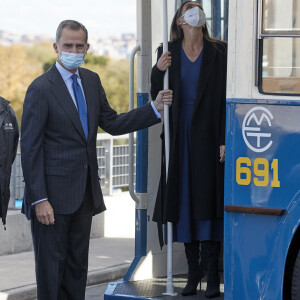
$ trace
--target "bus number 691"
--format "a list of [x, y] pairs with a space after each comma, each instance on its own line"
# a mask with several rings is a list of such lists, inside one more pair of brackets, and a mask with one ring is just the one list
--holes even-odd
[[[250, 185], [253, 176], [253, 180], [255, 186], [268, 186], [270, 176], [272, 180], [271, 183], [271, 187], [280, 187], [280, 182], [278, 179], [278, 159], [273, 159], [271, 165], [271, 171], [269, 168], [269, 161], [264, 158], [256, 158], [253, 163], [253, 170], [252, 169], [252, 163], [249, 157], [239, 157], [236, 162], [236, 180], [239, 185]], [[253, 171], [254, 175], [254, 176], [252, 174]]]

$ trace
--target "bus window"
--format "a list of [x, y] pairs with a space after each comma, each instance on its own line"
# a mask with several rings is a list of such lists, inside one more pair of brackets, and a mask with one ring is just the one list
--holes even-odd
[[270, 94], [274, 94], [295, 95], [300, 94], [300, 11], [300, 5], [297, 0], [262, 0], [262, 12], [259, 18], [262, 18], [262, 25], [259, 29], [259, 37], [260, 41], [259, 54], [259, 79], [258, 84], [261, 93]]
[[228, 30], [227, 26], [228, 24], [228, 4], [229, 0], [219, 0], [215, 1], [207, 0], [202, 0], [202, 4], [206, 15], [208, 28], [211, 36], [215, 38], [227, 41], [228, 37]]

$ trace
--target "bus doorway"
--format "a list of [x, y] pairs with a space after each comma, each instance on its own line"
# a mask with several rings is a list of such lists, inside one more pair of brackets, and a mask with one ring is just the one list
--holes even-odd
[[[134, 260], [124, 279], [120, 282], [110, 283], [105, 294], [105, 299], [117, 297], [125, 298], [132, 297], [140, 299], [169, 297], [162, 294], [166, 292], [167, 252], [165, 245], [161, 250], [158, 240], [157, 225], [152, 222], [152, 218], [160, 174], [161, 143], [160, 136], [162, 128], [160, 124], [145, 131], [142, 135], [137, 137], [137, 149], [137, 161], [147, 161], [146, 165], [141, 163], [142, 171], [137, 165], [137, 180], [145, 183], [146, 188], [136, 186], [137, 196], [141, 197], [142, 201], [137, 201], [136, 208], [136, 251]], [[163, 40], [162, 32], [163, 6], [161, 0], [144, 1], [138, 0], [137, 5], [138, 18], [137, 31], [138, 40], [137, 57], [137, 96], [139, 103], [139, 98], [148, 101], [150, 93], [150, 75], [152, 67], [156, 62], [157, 55], [156, 50]], [[208, 26], [212, 37], [227, 39], [228, 7], [228, 0], [201, 0], [207, 16]], [[187, 264], [183, 244], [173, 243], [173, 284], [177, 297], [181, 298], [181, 292], [186, 283]], [[171, 22], [176, 10], [181, 5], [181, 1], [175, 0], [168, 0], [168, 28], [170, 28]], [[201, 290], [195, 297], [201, 296], [204, 300], [205, 282]], [[223, 299], [223, 293], [216, 299]], [[139, 148], [141, 140], [144, 146]], [[223, 267], [221, 262], [220, 270], [222, 273]]]

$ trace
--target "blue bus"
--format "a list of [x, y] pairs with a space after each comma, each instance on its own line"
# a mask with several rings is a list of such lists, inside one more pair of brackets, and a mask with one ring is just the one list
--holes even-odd
[[232, 0], [229, 6], [229, 18], [227, 92], [227, 104], [225, 188], [225, 234], [224, 239], [225, 299], [300, 299], [300, 168], [300, 159], [299, 155], [300, 145], [300, 38], [300, 2], [291, 0], [260, 0], [244, 1]]

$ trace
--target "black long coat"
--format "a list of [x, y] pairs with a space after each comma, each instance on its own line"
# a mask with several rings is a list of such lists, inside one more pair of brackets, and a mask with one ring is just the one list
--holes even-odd
[[[223, 218], [224, 170], [224, 164], [219, 162], [220, 156], [219, 145], [225, 145], [225, 127], [226, 91], [227, 46], [225, 43], [208, 41], [204, 39], [203, 56], [196, 96], [191, 126], [191, 152], [192, 210], [193, 218], [202, 220], [219, 218]], [[174, 100], [169, 114], [170, 128], [170, 153], [167, 185], [165, 182], [164, 154], [162, 160], [162, 166], [161, 179], [154, 211], [153, 220], [159, 224], [170, 222], [176, 223], [179, 215], [179, 152], [178, 129], [178, 120], [180, 113], [180, 91], [183, 87], [180, 78], [180, 49], [182, 41], [178, 41], [169, 43], [169, 49], [172, 59], [172, 63], [169, 69], [169, 88], [173, 90]], [[151, 95], [154, 100], [159, 90], [163, 89], [163, 80], [164, 72], [160, 71], [155, 64], [152, 70], [151, 79]], [[162, 47], [158, 47], [158, 59], [162, 53]]]
[[19, 136], [19, 132], [17, 120], [14, 112], [9, 105], [10, 102], [0, 96], [0, 216], [4, 225], [6, 224], [6, 220], [8, 205], [10, 197], [10, 190], [9, 188], [10, 184], [11, 170], [13, 162], [16, 156], [18, 144]]

